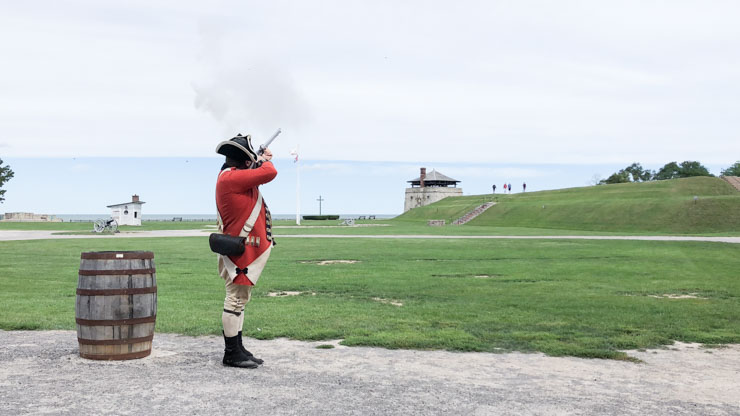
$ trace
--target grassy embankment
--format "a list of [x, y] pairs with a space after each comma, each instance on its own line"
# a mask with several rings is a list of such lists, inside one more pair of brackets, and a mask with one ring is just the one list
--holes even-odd
[[[248, 308], [245, 334], [259, 338], [287, 337], [307, 340], [344, 339], [345, 344], [392, 348], [443, 349], [467, 351], [540, 351], [548, 354], [626, 359], [620, 350], [656, 347], [675, 340], [712, 344], [740, 342], [740, 279], [740, 245], [684, 242], [525, 240], [326, 240], [319, 243], [310, 239], [282, 238]], [[159, 293], [157, 332], [219, 335], [224, 283], [215, 275], [215, 260], [204, 238], [183, 238], [51, 240], [0, 242], [0, 329], [74, 329], [74, 303], [80, 252], [111, 250], [152, 250], [155, 254]], [[356, 264], [316, 265], [316, 261], [328, 259], [359, 260]], [[269, 297], [268, 292], [301, 291], [299, 296]], [[672, 299], [665, 295], [688, 295], [694, 298]]]
[[[364, 227], [340, 227], [341, 221], [302, 221], [302, 226], [296, 226], [292, 220], [275, 221], [275, 234], [337, 234], [358, 235], [416, 234], [431, 235], [730, 235], [740, 235], [740, 192], [718, 178], [698, 177], [684, 179], [639, 183], [607, 185], [504, 195], [500, 194], [451, 197], [426, 207], [417, 208], [391, 220], [370, 220], [356, 221], [361, 225], [375, 225]], [[52, 230], [84, 235], [92, 229], [92, 223], [0, 223], [0, 230]], [[216, 224], [207, 222], [145, 222], [141, 227], [121, 226], [121, 231], [140, 231], [170, 229], [206, 229]], [[464, 226], [452, 226], [451, 222], [483, 203], [494, 200], [498, 204]], [[430, 227], [425, 224], [430, 219], [445, 219], [449, 225], [443, 227]]]
[[498, 203], [463, 227], [480, 228], [492, 228], [507, 227], [530, 229], [540, 229], [636, 234], [711, 234], [740, 235], [740, 193], [727, 183], [717, 178], [705, 177], [696, 177], [675, 180], [595, 186], [506, 195], [487, 195], [452, 197], [428, 206], [415, 209], [397, 217], [394, 221], [400, 223], [419, 223], [431, 219], [444, 219], [450, 223], [482, 203], [493, 200]]

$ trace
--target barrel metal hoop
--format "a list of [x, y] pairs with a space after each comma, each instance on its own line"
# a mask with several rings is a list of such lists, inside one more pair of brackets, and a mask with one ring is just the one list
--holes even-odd
[[149, 356], [151, 353], [151, 349], [149, 349], [144, 351], [132, 353], [120, 354], [108, 354], [102, 355], [79, 353], [82, 358], [97, 360], [126, 360], [142, 358]]
[[112, 252], [85, 252], [81, 253], [81, 259], [105, 260], [128, 259], [154, 259], [154, 253], [145, 251], [123, 252]]
[[80, 338], [78, 337], [79, 344], [90, 345], [117, 345], [132, 344], [144, 342], [148, 342], [153, 340], [153, 334], [145, 337], [136, 338], [120, 339], [97, 340]]
[[157, 292], [157, 286], [151, 286], [153, 287], [137, 288], [106, 289], [83, 289], [79, 288], [75, 291], [77, 295], [92, 296], [103, 296], [126, 295], [148, 294]]
[[87, 270], [79, 269], [79, 275], [86, 276], [94, 276], [117, 275], [138, 275], [153, 274], [157, 271], [153, 268], [146, 269], [136, 269], [114, 270]]
[[94, 320], [78, 318], [75, 319], [77, 324], [88, 326], [106, 326], [127, 325], [131, 325], [147, 323], [154, 323], [156, 320], [156, 315], [147, 317], [116, 320]]

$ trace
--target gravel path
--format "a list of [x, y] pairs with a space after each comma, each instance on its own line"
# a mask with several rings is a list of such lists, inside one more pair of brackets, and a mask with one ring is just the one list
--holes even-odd
[[247, 347], [267, 361], [259, 370], [228, 369], [221, 365], [222, 338], [155, 334], [152, 356], [140, 360], [109, 362], [92, 361], [79, 358], [75, 331], [0, 331], [0, 415], [48, 414], [73, 415], [84, 414], [189, 414], [384, 415], [433, 415], [440, 414], [491, 415], [740, 415], [740, 346], [708, 350], [693, 344], [676, 344], [668, 349], [629, 353], [645, 362], [641, 364], [608, 360], [548, 357], [541, 354], [507, 353], [503, 354], [394, 350], [337, 346], [333, 349], [315, 349], [326, 342], [303, 342], [281, 339], [266, 341], [246, 339]]
[[[709, 242], [740, 243], [740, 237], [711, 237], [689, 236], [563, 236], [490, 236], [482, 235], [478, 236], [464, 235], [459, 236], [437, 235], [346, 235], [326, 234], [306, 235], [298, 234], [296, 235], [277, 235], [278, 238], [359, 238], [382, 239], [579, 239], [602, 240], [632, 240], [655, 241], [700, 241]], [[164, 237], [185, 237], [200, 236], [207, 237], [213, 230], [164, 230], [154, 231], [124, 232], [112, 235], [76, 235], [54, 234], [60, 231], [32, 231], [0, 230], [0, 241], [54, 239], [106, 238], [141, 238]]]

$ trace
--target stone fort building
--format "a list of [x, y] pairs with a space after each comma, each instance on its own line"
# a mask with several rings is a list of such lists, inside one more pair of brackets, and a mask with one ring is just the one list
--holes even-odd
[[404, 213], [414, 208], [428, 205], [450, 196], [463, 196], [463, 189], [456, 186], [460, 181], [448, 177], [434, 170], [427, 174], [425, 168], [420, 168], [420, 177], [409, 181], [412, 187], [405, 189], [405, 194]]

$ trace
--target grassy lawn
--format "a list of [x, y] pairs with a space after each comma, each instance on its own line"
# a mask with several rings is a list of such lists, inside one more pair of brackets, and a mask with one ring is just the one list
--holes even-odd
[[[318, 242], [310, 239], [281, 238], [247, 310], [246, 335], [259, 338], [287, 337], [305, 340], [344, 339], [344, 344], [417, 349], [443, 349], [465, 351], [540, 351], [548, 354], [625, 359], [621, 349], [648, 348], [667, 344], [674, 340], [711, 344], [740, 343], [740, 246], [731, 244], [683, 242], [530, 240], [409, 240], [335, 239]], [[215, 256], [208, 250], [206, 238], [126, 238], [0, 242], [0, 329], [74, 329], [75, 290], [81, 251], [124, 250], [150, 250], [155, 252], [159, 292], [157, 331], [194, 335], [219, 334], [224, 284], [215, 274]], [[355, 264], [316, 264], [326, 259], [358, 260]], [[269, 297], [268, 292], [301, 291], [299, 296]], [[664, 295], [689, 295], [693, 298], [673, 299]]]
[[[635, 229], [628, 231], [602, 231], [575, 229], [528, 227], [495, 226], [467, 224], [461, 226], [449, 224], [443, 227], [429, 226], [424, 222], [391, 219], [387, 220], [367, 221], [366, 223], [376, 225], [367, 227], [354, 227], [340, 226], [341, 221], [325, 221], [309, 222], [303, 221], [301, 226], [295, 226], [295, 221], [276, 221], [275, 225], [279, 227], [274, 230], [275, 235], [311, 235], [324, 234], [347, 235], [444, 235], [448, 236], [481, 235], [524, 236], [556, 236], [579, 235], [677, 235], [700, 236], [740, 236], [740, 231], [706, 232], [686, 232], [678, 233], [662, 231], [643, 231]], [[320, 228], [311, 228], [314, 226], [320, 226]]]

